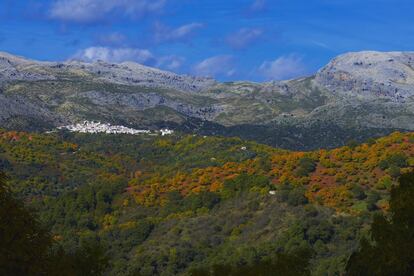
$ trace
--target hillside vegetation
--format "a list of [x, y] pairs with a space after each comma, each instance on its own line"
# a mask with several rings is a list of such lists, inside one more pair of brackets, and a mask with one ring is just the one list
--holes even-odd
[[90, 63], [74, 61], [62, 62], [41, 62], [18, 57], [5, 53], [0, 53], [0, 123], [3, 128], [27, 131], [45, 131], [64, 125], [74, 124], [86, 120], [92, 120], [139, 129], [158, 129], [166, 127], [189, 134], [216, 136], [238, 137], [277, 147], [295, 150], [312, 150], [320, 148], [333, 148], [345, 145], [350, 140], [362, 141], [387, 135], [395, 131], [414, 131], [413, 93], [414, 89], [413, 52], [359, 52], [341, 55], [331, 61], [314, 75], [299, 79], [261, 83], [242, 81], [221, 83], [212, 79], [181, 75], [144, 66], [133, 62], [111, 63], [99, 61]]
[[338, 275], [343, 273], [349, 256], [356, 250], [360, 238], [367, 235], [373, 214], [388, 212], [390, 191], [396, 184], [400, 174], [411, 171], [414, 165], [414, 133], [394, 133], [386, 137], [360, 144], [353, 143], [337, 149], [306, 152], [292, 152], [234, 138], [208, 137], [178, 134], [170, 137], [115, 135], [94, 135], [66, 133], [43, 134], [9, 131], [0, 131], [0, 169], [6, 172], [13, 192], [30, 207], [37, 210], [42, 222], [50, 229], [54, 240], [70, 251], [90, 242], [96, 242], [106, 249], [110, 258], [108, 272], [118, 275], [159, 275], [194, 274], [206, 267], [251, 265], [272, 260], [296, 258], [308, 256], [309, 268], [313, 275]]

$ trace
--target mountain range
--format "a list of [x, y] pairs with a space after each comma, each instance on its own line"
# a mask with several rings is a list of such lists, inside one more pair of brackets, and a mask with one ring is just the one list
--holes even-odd
[[396, 130], [405, 131], [414, 131], [414, 52], [360, 52], [344, 54], [335, 58], [313, 76], [290, 80], [258, 83], [244, 81], [223, 83], [210, 78], [197, 77], [172, 73], [129, 62], [114, 64], [101, 61], [90, 63], [73, 60], [65, 62], [40, 62], [0, 52], [0, 125], [5, 128], [35, 131], [43, 131], [85, 120], [93, 120], [136, 128], [154, 129], [168, 127], [178, 131], [208, 135], [234, 136], [288, 149], [308, 150], [324, 147], [335, 147], [343, 145], [352, 140], [360, 141], [388, 134]]

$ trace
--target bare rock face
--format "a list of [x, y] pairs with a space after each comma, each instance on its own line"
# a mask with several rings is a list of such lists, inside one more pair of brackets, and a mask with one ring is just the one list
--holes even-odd
[[[62, 124], [68, 122], [67, 119], [60, 115], [52, 112], [45, 107], [38, 103], [37, 104], [29, 102], [24, 97], [16, 96], [7, 97], [1, 94], [0, 95], [0, 125], [11, 120], [22, 118], [28, 119], [39, 122], [40, 124], [49, 125], [57, 125]], [[14, 127], [19, 127], [18, 125], [14, 125]]]
[[87, 63], [78, 61], [60, 62], [39, 62], [30, 60], [0, 52], [0, 82], [21, 80], [19, 81], [53, 80], [63, 73], [72, 72], [77, 72], [78, 75], [86, 76], [106, 82], [116, 84], [138, 86], [152, 88], [157, 88], [172, 89], [185, 92], [200, 92], [216, 84], [216, 81], [210, 78], [197, 77], [177, 74], [152, 68], [132, 62], [126, 62], [118, 64], [107, 63], [100, 61], [91, 63]]
[[162, 96], [152, 92], [150, 93], [111, 93], [99, 91], [88, 91], [78, 96], [86, 98], [96, 105], [104, 107], [107, 106], [115, 106], [128, 108], [130, 110], [135, 110], [144, 111], [144, 110], [162, 106], [168, 107], [184, 115], [205, 120], [211, 120], [221, 112], [222, 112], [221, 106], [204, 106], [198, 107]]
[[391, 52], [387, 53], [377, 52], [359, 52], [357, 53], [348, 53], [340, 56], [331, 61], [330, 63], [318, 72], [316, 76], [316, 82], [331, 91], [340, 93], [345, 92], [353, 96], [365, 98], [381, 98], [390, 99], [396, 102], [403, 102], [410, 97], [414, 95], [414, 52]]
[[29, 81], [44, 80], [51, 80], [56, 78], [52, 75], [47, 73], [43, 70], [38, 70], [40, 65], [47, 66], [45, 65], [49, 63], [41, 63], [33, 61], [28, 60], [23, 58], [0, 52], [0, 85], [2, 81], [3, 82], [21, 80]]
[[125, 62], [120, 64], [116, 73], [117, 73], [113, 80], [126, 84], [142, 84], [148, 87], [164, 87], [174, 89], [181, 91], [194, 92], [200, 92], [216, 84], [216, 81], [210, 78], [197, 77], [184, 75], [180, 75], [152, 68], [131, 62]]
[[151, 88], [171, 89], [186, 92], [199, 92], [208, 88], [216, 84], [216, 81], [210, 78], [206, 78], [183, 75], [179, 75], [174, 73], [153, 68], [132, 62], [126, 62], [117, 64], [113, 63], [109, 63], [101, 61], [90, 63], [75, 61], [71, 61], [63, 63], [55, 63], [49, 67], [57, 69], [60, 71], [69, 70], [80, 72], [93, 78], [105, 82], [122, 85], [137, 86]]
[[195, 77], [168, 72], [131, 62], [111, 63], [100, 61], [89, 63], [74, 60], [65, 62], [39, 62], [0, 52], [0, 128], [30, 127], [42, 130], [86, 120], [94, 120], [137, 128], [170, 125], [186, 131], [217, 135], [237, 136], [275, 145], [286, 145], [284, 141], [289, 141], [300, 149], [307, 149], [329, 145], [341, 145], [341, 139], [349, 140], [354, 138], [375, 136], [372, 130], [382, 134], [397, 130], [414, 130], [414, 52], [362, 52], [344, 54], [334, 59], [314, 76], [293, 80], [263, 83], [255, 83], [243, 81], [219, 83], [210, 78]]

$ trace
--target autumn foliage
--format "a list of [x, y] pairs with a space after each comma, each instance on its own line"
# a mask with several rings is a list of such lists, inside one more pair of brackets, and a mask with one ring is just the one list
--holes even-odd
[[[178, 191], [184, 196], [203, 191], [219, 192], [223, 187], [224, 182], [245, 173], [252, 175], [263, 175], [268, 177], [276, 190], [279, 185], [288, 183], [294, 186], [302, 186], [306, 188], [306, 195], [309, 200], [342, 211], [352, 211], [351, 207], [355, 201], [353, 190], [355, 186], [361, 187], [363, 191], [376, 190], [380, 192], [390, 190], [400, 173], [411, 170], [414, 165], [414, 133], [403, 134], [396, 132], [389, 136], [379, 139], [374, 142], [362, 144], [353, 148], [347, 146], [331, 150], [322, 150], [310, 152], [291, 152], [285, 151], [270, 153], [264, 157], [257, 157], [240, 162], [227, 162], [221, 166], [212, 166], [183, 171], [172, 172], [168, 175], [153, 174], [147, 175], [143, 174], [133, 178], [129, 182], [130, 190], [138, 203], [147, 205], [158, 204], [163, 204], [166, 194], [173, 191]], [[385, 162], [391, 165], [384, 166]]]

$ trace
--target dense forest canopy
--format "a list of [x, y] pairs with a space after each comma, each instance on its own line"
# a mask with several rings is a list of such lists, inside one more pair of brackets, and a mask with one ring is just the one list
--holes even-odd
[[177, 134], [169, 137], [116, 135], [93, 135], [62, 132], [49, 134], [0, 131], [0, 167], [8, 176], [8, 186], [16, 199], [24, 201], [26, 206], [36, 211], [41, 227], [45, 229], [45, 244], [52, 242], [51, 247], [62, 247], [66, 255], [75, 256], [90, 244], [105, 251], [108, 258], [107, 273], [119, 275], [166, 275], [206, 273], [212, 273], [216, 270], [242, 267], [244, 272], [260, 270], [260, 264], [282, 267], [280, 262], [290, 262], [299, 257], [304, 264], [300, 273], [318, 275], [339, 275], [344, 273], [349, 256], [358, 249], [360, 239], [368, 236], [372, 218], [381, 214], [387, 214], [395, 208], [390, 194], [400, 175], [411, 171], [414, 164], [414, 133], [394, 133], [386, 137], [360, 144], [353, 144], [338, 149], [297, 152], [282, 150], [235, 138], [208, 137]]

